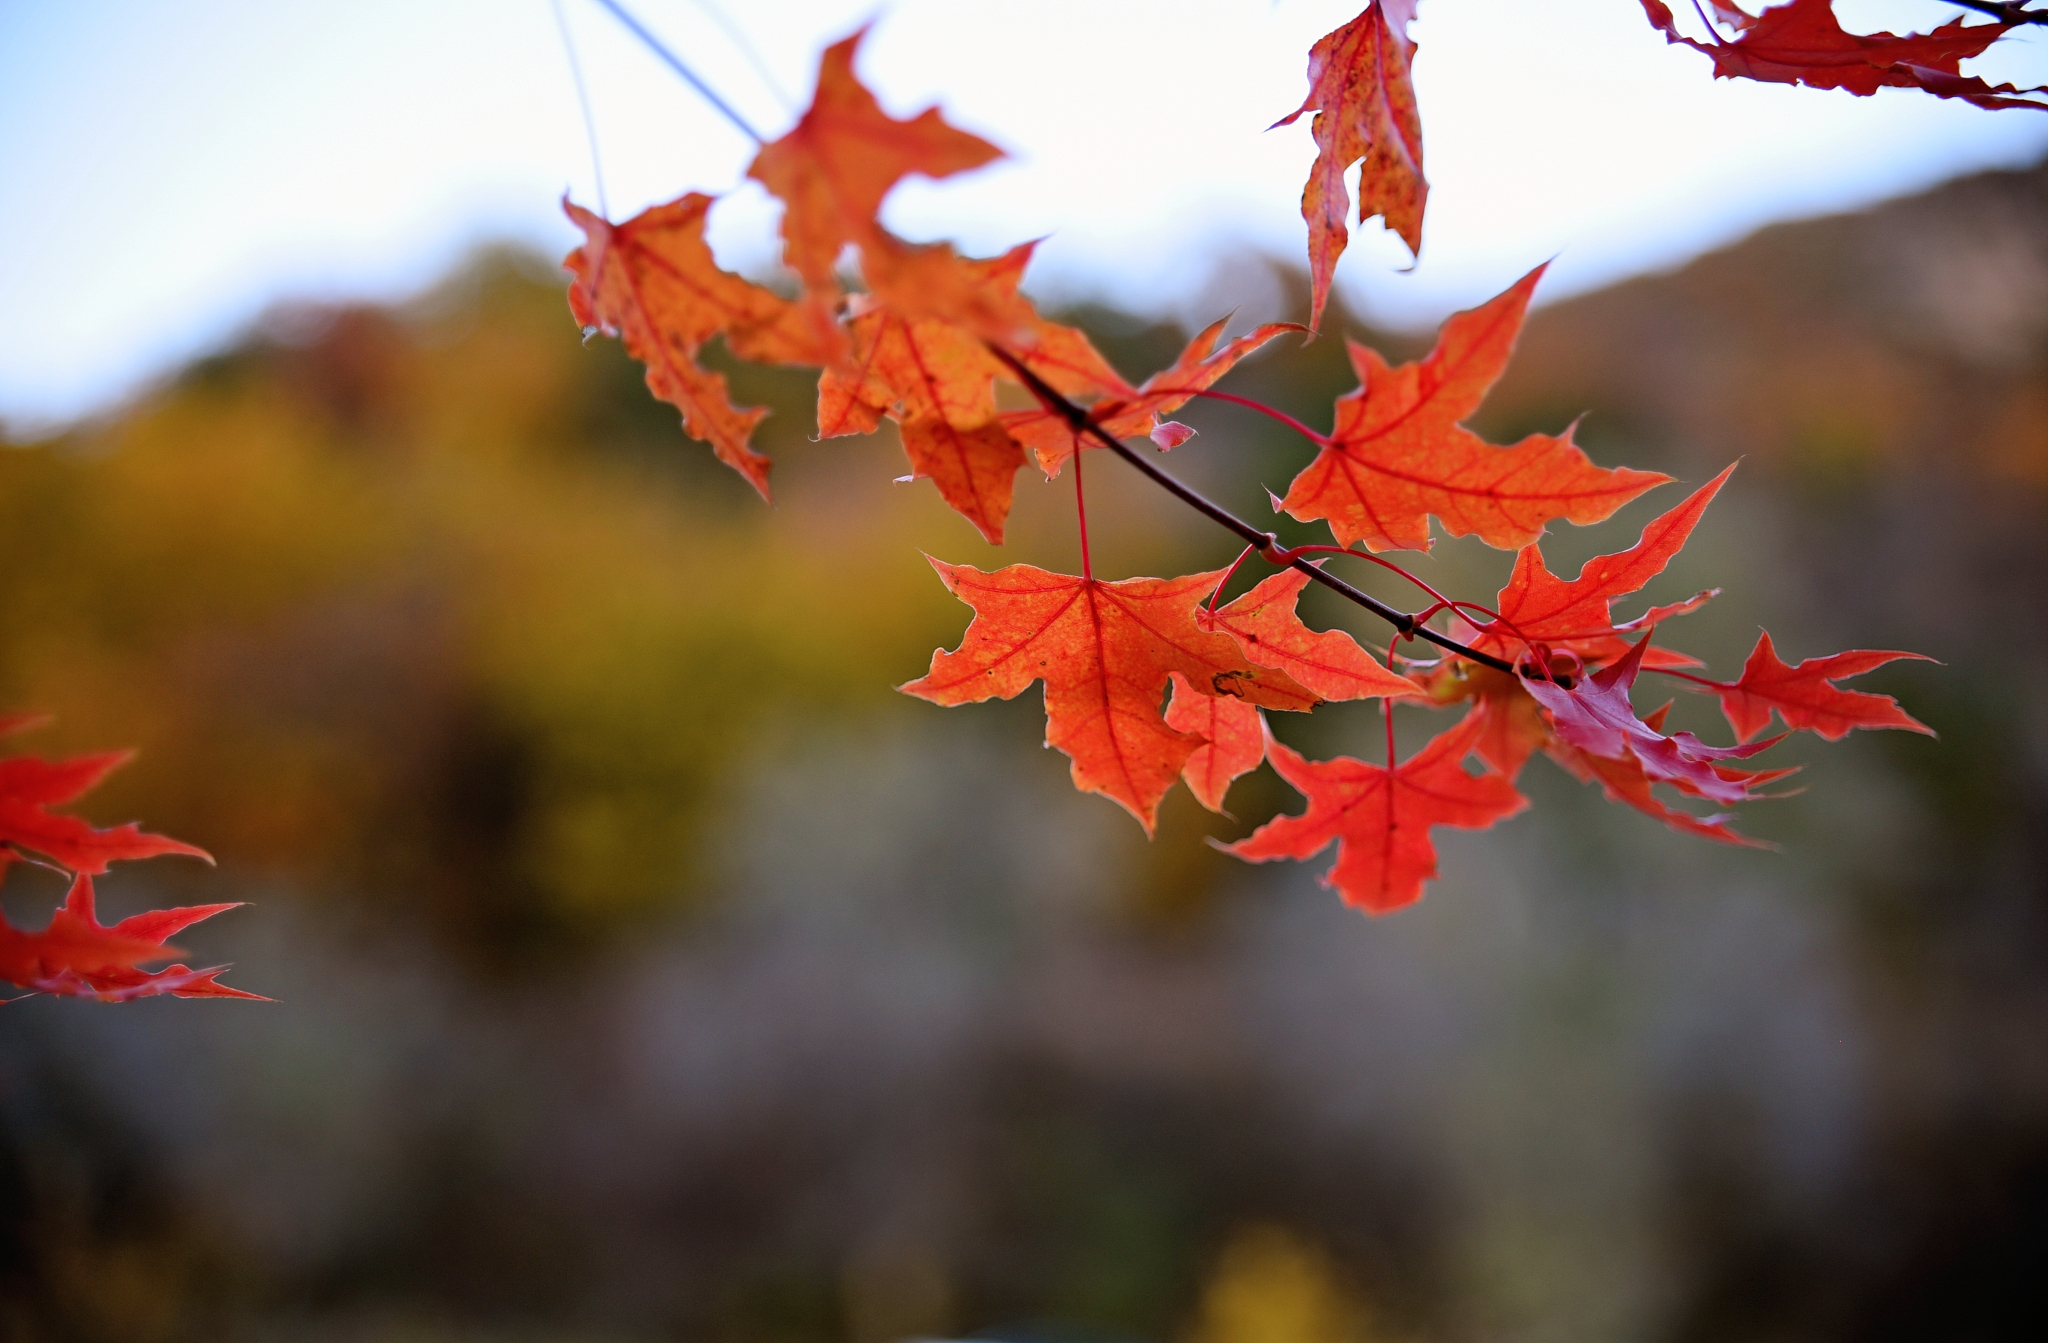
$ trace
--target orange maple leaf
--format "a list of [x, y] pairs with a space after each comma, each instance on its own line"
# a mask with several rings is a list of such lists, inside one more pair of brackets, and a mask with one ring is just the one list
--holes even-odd
[[1453, 657], [1415, 673], [1411, 678], [1436, 707], [1468, 700], [1485, 722], [1473, 749], [1492, 768], [1512, 781], [1517, 777], [1531, 755], [1551, 741], [1550, 728], [1536, 700], [1521, 687], [1520, 678], [1490, 667]]
[[1338, 400], [1336, 424], [1328, 444], [1292, 484], [1281, 506], [1303, 522], [1327, 518], [1340, 546], [1363, 541], [1371, 550], [1430, 548], [1428, 517], [1434, 513], [1452, 535], [1476, 534], [1489, 545], [1512, 550], [1535, 540], [1548, 520], [1562, 518], [1581, 524], [1602, 521], [1627, 501], [1670, 478], [1659, 473], [1598, 468], [1572, 443], [1569, 429], [1561, 437], [1533, 434], [1511, 447], [1492, 447], [1458, 423], [1475, 410], [1506, 366], [1530, 297], [1545, 268], [1539, 266], [1502, 294], [1478, 308], [1456, 314], [1445, 322], [1436, 347], [1424, 360], [1392, 369], [1375, 351], [1353, 342], [1347, 347], [1362, 386]]
[[1359, 224], [1377, 214], [1418, 256], [1428, 185], [1424, 177], [1421, 126], [1411, 75], [1416, 46], [1406, 35], [1414, 14], [1415, 0], [1374, 0], [1355, 20], [1318, 40], [1311, 48], [1308, 67], [1309, 93], [1300, 107], [1268, 129], [1290, 124], [1305, 113], [1316, 111], [1311, 128], [1318, 152], [1305, 186], [1301, 209], [1307, 226], [1312, 285], [1311, 327], [1319, 326], [1337, 262], [1348, 242], [1345, 175], [1351, 164], [1364, 160], [1359, 179]]
[[[878, 294], [857, 299], [850, 331], [852, 356], [843, 368], [827, 368], [819, 383], [818, 421], [821, 437], [871, 431], [884, 413], [897, 421], [915, 477], [932, 479], [949, 505], [969, 519], [992, 544], [1001, 544], [1017, 471], [1026, 457], [997, 414], [993, 380], [1013, 375], [969, 322], [909, 313]], [[1010, 311], [1015, 335], [1029, 340], [1015, 356], [1062, 392], [1098, 387], [1104, 376], [1121, 382], [1081, 332], [1042, 319], [1016, 289], [1035, 244], [1025, 244], [997, 258], [969, 259], [932, 248], [933, 268], [956, 295], [983, 294], [987, 311]]]
[[820, 364], [831, 361], [839, 339], [834, 328], [769, 290], [719, 268], [704, 237], [705, 216], [714, 199], [701, 193], [691, 193], [616, 225], [564, 199], [564, 210], [587, 239], [564, 260], [574, 277], [568, 297], [578, 324], [620, 336], [630, 354], [645, 365], [647, 385], [655, 396], [678, 407], [687, 433], [711, 444], [717, 456], [745, 476], [766, 499], [771, 459], [748, 446], [752, 429], [768, 412], [758, 408], [740, 410], [730, 403], [723, 374], [702, 368], [695, 360], [700, 346], [720, 333], [741, 358], [773, 363]]
[[1762, 632], [1738, 681], [1703, 688], [1719, 695], [1724, 713], [1739, 740], [1746, 742], [1768, 727], [1774, 709], [1790, 730], [1809, 730], [1829, 741], [1839, 740], [1855, 728], [1897, 728], [1936, 736], [1933, 730], [1904, 712], [1892, 696], [1836, 689], [1831, 681], [1860, 675], [1899, 659], [1933, 661], [1924, 655], [1902, 651], [1856, 650], [1805, 660], [1793, 667], [1780, 660], [1768, 632]]
[[[947, 244], [907, 245], [878, 230], [878, 244], [863, 250], [862, 269], [872, 293], [854, 302], [858, 312], [884, 309], [899, 319], [944, 322], [984, 342], [997, 344], [1064, 395], [1091, 400], [1113, 391], [1128, 392], [1129, 386], [1079, 329], [1044, 319], [1018, 289], [1038, 242], [1023, 243], [992, 259], [965, 258]], [[998, 375], [1016, 379], [1006, 365]]]
[[973, 333], [953, 323], [935, 320], [908, 320], [879, 305], [859, 315], [851, 325], [853, 361], [846, 373], [829, 368], [819, 382], [818, 424], [821, 437], [870, 432], [885, 413], [896, 419], [914, 477], [932, 479], [947, 503], [971, 521], [991, 544], [1001, 544], [1017, 473], [1026, 455], [998, 421], [993, 384], [1002, 367]]
[[873, 298], [902, 318], [942, 320], [964, 328], [978, 337], [1018, 348], [1030, 346], [1039, 318], [1031, 303], [1017, 292], [1017, 281], [1037, 243], [1020, 244], [1001, 257], [984, 260], [964, 258], [948, 243], [909, 245], [878, 227], [861, 250], [861, 273]]
[[[1264, 324], [1218, 347], [1217, 343], [1227, 322], [1219, 320], [1196, 335], [1170, 367], [1155, 374], [1135, 389], [1108, 370], [1112, 383], [1056, 347], [1034, 350], [1030, 365], [1058, 390], [1071, 398], [1098, 397], [1090, 407], [1090, 419], [1113, 439], [1147, 436], [1158, 426], [1160, 416], [1171, 414], [1224, 376], [1237, 362], [1282, 333], [1303, 330], [1295, 323]], [[1081, 448], [1100, 448], [1096, 439], [1078, 432], [1057, 412], [1043, 406], [1006, 412], [1001, 419], [1013, 436], [1033, 451], [1048, 476], [1058, 475], [1065, 461]], [[1063, 386], [1046, 367], [1067, 375], [1072, 383]]]
[[[1569, 650], [1588, 662], [1606, 662], [1626, 654], [1630, 645], [1621, 633], [1645, 630], [1672, 616], [1695, 609], [1715, 594], [1706, 592], [1680, 603], [1654, 608], [1637, 619], [1617, 625], [1611, 616], [1614, 601], [1636, 592], [1658, 575], [1684, 546], [1706, 508], [1736, 467], [1732, 464], [1680, 504], [1647, 524], [1635, 545], [1623, 552], [1595, 557], [1584, 564], [1576, 577], [1563, 581], [1550, 572], [1537, 544], [1526, 545], [1518, 554], [1509, 580], [1496, 597], [1495, 609], [1502, 619], [1478, 624], [1470, 644], [1477, 650], [1518, 661], [1526, 655], [1523, 639], [1555, 650]], [[1694, 660], [1680, 656], [1676, 662], [1652, 662], [1646, 665], [1694, 665]]]
[[1371, 697], [1411, 698], [1424, 696], [1423, 689], [1379, 662], [1343, 630], [1311, 631], [1296, 613], [1298, 598], [1310, 580], [1303, 572], [1292, 568], [1268, 577], [1218, 611], [1198, 610], [1195, 621], [1200, 628], [1229, 633], [1249, 661], [1283, 672], [1324, 700], [1339, 701]]
[[853, 63], [865, 27], [823, 52], [813, 102], [788, 134], [762, 148], [746, 172], [786, 203], [782, 225], [787, 260], [813, 292], [837, 290], [833, 270], [843, 246], [852, 243], [867, 248], [880, 236], [876, 218], [883, 198], [900, 179], [913, 172], [937, 179], [986, 164], [1003, 155], [994, 145], [946, 123], [935, 106], [906, 121], [890, 117], [854, 74]]
[[1312, 707], [1317, 697], [1284, 674], [1248, 663], [1230, 637], [1196, 627], [1194, 609], [1221, 581], [1223, 570], [1170, 579], [1136, 578], [1110, 582], [1017, 565], [993, 572], [931, 560], [946, 587], [976, 611], [958, 650], [935, 652], [929, 674], [898, 689], [946, 706], [1015, 696], [1035, 681], [1044, 680], [1048, 743], [1070, 756], [1075, 787], [1105, 794], [1126, 807], [1151, 833], [1158, 804], [1202, 739], [1168, 726], [1160, 710], [1169, 675], [1178, 670], [1198, 693], [1231, 696], [1263, 707], [1298, 710]]
[[1223, 802], [1231, 782], [1259, 766], [1265, 755], [1265, 727], [1256, 705], [1234, 696], [1205, 694], [1195, 689], [1182, 672], [1171, 673], [1173, 688], [1165, 716], [1168, 727], [1203, 739], [1182, 765], [1181, 776], [1204, 807], [1213, 812], [1224, 813]]
[[1004, 544], [1004, 525], [1025, 452], [995, 412], [995, 378], [1017, 376], [990, 352], [971, 312], [961, 319], [914, 314], [966, 309], [1005, 314], [1018, 360], [1060, 392], [1086, 393], [1122, 380], [1081, 332], [1041, 318], [1017, 289], [1035, 244], [1024, 244], [992, 259], [962, 258], [947, 248], [933, 274], [944, 274], [945, 304], [905, 308], [896, 298], [879, 294], [854, 300], [852, 356], [841, 369], [827, 369], [817, 384], [817, 431], [825, 437], [868, 432], [886, 416], [897, 421], [913, 476], [932, 481], [946, 502], [994, 545]]
[[1267, 756], [1279, 774], [1309, 800], [1305, 814], [1279, 817], [1224, 850], [1251, 861], [1310, 858], [1334, 840], [1339, 844], [1336, 864], [1320, 880], [1338, 890], [1345, 902], [1379, 915], [1419, 900], [1424, 882], [1437, 876], [1436, 854], [1428, 831], [1436, 824], [1481, 830], [1529, 805], [1508, 779], [1494, 772], [1473, 776], [1462, 767], [1485, 725], [1478, 714], [1469, 715], [1393, 770], [1346, 757], [1321, 762], [1308, 760], [1276, 740], [1268, 741]]
[[82, 873], [75, 878], [65, 902], [42, 933], [24, 933], [0, 918], [0, 979], [40, 992], [115, 1001], [166, 994], [181, 997], [221, 997], [270, 1000], [215, 982], [226, 966], [195, 971], [181, 964], [151, 973], [136, 968], [142, 963], [181, 954], [165, 941], [187, 926], [237, 906], [235, 902], [152, 911], [134, 916], [109, 927], [97, 922], [92, 879]]

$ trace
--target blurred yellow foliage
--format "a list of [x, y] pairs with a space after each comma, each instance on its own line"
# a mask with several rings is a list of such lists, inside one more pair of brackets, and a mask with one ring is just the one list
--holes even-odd
[[[467, 942], [528, 944], [671, 903], [691, 890], [702, 830], [737, 801], [754, 744], [809, 719], [894, 708], [891, 685], [920, 671], [921, 652], [953, 632], [946, 597], [914, 550], [922, 498], [878, 484], [872, 513], [845, 525], [769, 511], [644, 396], [636, 371], [609, 341], [580, 347], [555, 281], [498, 256], [406, 312], [359, 309], [293, 315], [111, 419], [42, 444], [0, 450], [0, 612], [11, 635], [0, 650], [0, 704], [53, 711], [61, 726], [27, 743], [44, 752], [137, 745], [145, 757], [99, 796], [98, 819], [134, 816], [214, 850], [229, 876], [269, 869], [307, 886], [417, 905]], [[886, 483], [895, 446], [876, 441], [803, 449], [808, 410], [800, 377], [780, 390], [778, 450], [813, 454], [798, 470], [843, 471], [849, 457]]]
[[1361, 1310], [1339, 1282], [1329, 1258], [1318, 1248], [1281, 1227], [1259, 1224], [1239, 1229], [1226, 1244], [1201, 1293], [1198, 1318], [1189, 1343], [1361, 1343], [1369, 1337]]

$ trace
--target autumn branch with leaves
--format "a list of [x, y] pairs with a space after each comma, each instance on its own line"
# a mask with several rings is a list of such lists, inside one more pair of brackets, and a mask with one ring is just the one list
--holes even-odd
[[[1020, 289], [1034, 244], [982, 259], [896, 237], [878, 222], [884, 199], [908, 175], [943, 180], [1002, 158], [997, 146], [949, 124], [937, 108], [894, 118], [857, 77], [858, 31], [824, 51], [811, 104], [784, 135], [768, 141], [616, 0], [597, 1], [760, 147], [747, 173], [782, 202], [783, 259], [799, 286], [793, 297], [720, 268], [704, 236], [714, 197], [693, 191], [622, 222], [564, 200], [585, 241], [566, 260], [575, 322], [621, 340], [685, 428], [768, 499], [773, 462], [750, 443], [765, 410], [738, 406], [699, 355], [716, 338], [741, 361], [818, 369], [817, 428], [821, 440], [895, 427], [912, 470], [989, 543], [1002, 544], [1020, 469], [1034, 463], [1048, 481], [1071, 472], [1082, 573], [1065, 575], [1021, 562], [992, 572], [933, 559], [939, 580], [974, 612], [959, 643], [901, 691], [949, 707], [1043, 689], [1049, 743], [1068, 755], [1075, 787], [1114, 799], [1151, 832], [1162, 798], [1180, 781], [1216, 812], [1234, 780], [1267, 763], [1307, 800], [1303, 813], [1275, 818], [1226, 850], [1246, 860], [1308, 859], [1336, 845], [1326, 882], [1355, 907], [1381, 914], [1414, 902], [1437, 872], [1433, 828], [1483, 829], [1529, 805], [1515, 781], [1534, 754], [1679, 832], [1742, 845], [1730, 808], [1759, 799], [1793, 771], [1748, 763], [1792, 731], [1837, 740], [1858, 727], [1930, 731], [1887, 697], [1835, 684], [1915, 653], [1857, 650], [1787, 664], [1766, 632], [1734, 679], [1719, 679], [1665, 641], [1662, 627], [1719, 595], [1715, 589], [1623, 619], [1615, 608], [1667, 569], [1732, 475], [1732, 465], [1645, 526], [1635, 543], [1558, 577], [1540, 548], [1551, 523], [1598, 524], [1669, 477], [1592, 461], [1568, 428], [1495, 445], [1465, 427], [1508, 364], [1543, 267], [1444, 324], [1429, 354], [1397, 367], [1368, 345], [1345, 343], [1358, 387], [1336, 400], [1327, 432], [1216, 384], [1279, 336], [1319, 329], [1355, 208], [1420, 252], [1428, 195], [1410, 28], [1417, 0], [1379, 0], [1309, 49], [1306, 96], [1273, 130], [1307, 117], [1316, 155], [1301, 197], [1312, 295], [1309, 328], [1273, 321], [1226, 341], [1221, 320], [1195, 336], [1172, 365], [1132, 382], [1078, 328], [1046, 319]], [[175, 954], [166, 939], [227, 904], [162, 911], [101, 926], [91, 880], [115, 860], [203, 852], [128, 825], [105, 831], [47, 810], [74, 801], [125, 757], [0, 760], [0, 870], [23, 857], [57, 867], [73, 880], [66, 902], [41, 934], [0, 925], [0, 978], [34, 991], [118, 1000], [155, 994], [244, 997], [207, 970], [140, 968]], [[1827, 0], [1795, 0], [1753, 15], [1730, 0], [1692, 4], [1697, 36], [1660, 0], [1639, 0], [1655, 31], [1710, 58], [1714, 75], [1868, 94], [1896, 86], [1993, 110], [2048, 108], [2048, 88], [1990, 84], [1959, 69], [2016, 29], [2048, 22], [2048, 11], [2002, 0], [1958, 0], [1991, 22], [1952, 20], [1923, 35], [1849, 34]], [[1155, 461], [1195, 432], [1169, 417], [1198, 397], [1228, 402], [1283, 422], [1314, 450], [1275, 507], [1300, 522], [1326, 524], [1333, 544], [1290, 547], [1193, 490]], [[1106, 450], [1235, 537], [1237, 558], [1180, 578], [1095, 576], [1083, 463]], [[1515, 554], [1509, 580], [1487, 604], [1443, 595], [1385, 554], [1431, 548], [1433, 526]], [[1308, 759], [1275, 739], [1263, 715], [1364, 698], [1380, 701], [1385, 736], [1360, 758]], [[1645, 672], [1717, 699], [1735, 741], [1715, 746], [1634, 708], [1632, 690]], [[1391, 625], [1394, 644], [1378, 657], [1345, 631], [1305, 625], [1295, 604], [1316, 582]], [[1353, 560], [1392, 570], [1429, 599], [1411, 612], [1371, 597], [1333, 568]], [[1395, 704], [1461, 716], [1405, 761], [1395, 754]], [[1272, 570], [1230, 595], [1253, 557]], [[998, 384], [1020, 388], [1027, 403], [1004, 408]]]

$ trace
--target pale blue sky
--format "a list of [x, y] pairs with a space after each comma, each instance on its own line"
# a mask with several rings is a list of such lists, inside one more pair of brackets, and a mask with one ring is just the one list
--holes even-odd
[[[511, 237], [557, 253], [573, 240], [555, 205], [564, 188], [592, 200], [590, 156], [549, 0], [0, 0], [0, 293], [0, 417], [25, 430], [100, 408], [234, 333], [279, 298], [405, 295], [479, 240]], [[1346, 254], [1338, 284], [1381, 319], [1420, 326], [1497, 291], [1537, 261], [1556, 255], [1545, 298], [1678, 261], [1774, 219], [1847, 208], [1983, 167], [2024, 165], [2048, 153], [2048, 114], [1983, 111], [1898, 90], [1868, 98], [1710, 79], [1706, 58], [1666, 47], [1629, 0], [1422, 0], [1417, 71], [1433, 192], [1421, 266], [1375, 227]], [[1299, 188], [1312, 152], [1305, 127], [1262, 129], [1300, 102], [1308, 43], [1353, 15], [1360, 0], [719, 0], [789, 98], [805, 99], [819, 48], [875, 16], [861, 71], [899, 116], [930, 103], [1013, 152], [1010, 162], [943, 184], [911, 182], [890, 200], [888, 219], [911, 237], [952, 237], [981, 252], [1048, 234], [1029, 284], [1042, 295], [1092, 294], [1193, 319], [1212, 260], [1228, 249], [1300, 256]], [[690, 189], [733, 190], [752, 150], [587, 0], [562, 0], [589, 78], [612, 211], [619, 215]], [[788, 109], [697, 0], [632, 0], [634, 8], [771, 135], [789, 124]], [[772, 207], [750, 187], [714, 212], [713, 237], [727, 263], [756, 272], [772, 263]], [[1962, 11], [1933, 0], [1842, 0], [1851, 26], [1929, 27]], [[2037, 33], [1986, 75], [2048, 82], [2048, 34]]]

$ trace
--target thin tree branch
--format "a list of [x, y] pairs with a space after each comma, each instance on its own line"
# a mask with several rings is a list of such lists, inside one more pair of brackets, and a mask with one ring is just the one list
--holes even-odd
[[[1086, 434], [1128, 462], [1174, 496], [1233, 533], [1270, 558], [1282, 550], [1275, 534], [1260, 530], [1168, 474], [1103, 429], [1084, 408], [1067, 399], [1018, 358], [990, 342], [989, 350], [1018, 376], [1047, 409], [1060, 416], [1076, 434]], [[1521, 674], [1513, 663], [1479, 651], [1435, 631], [1414, 616], [1377, 599], [1295, 553], [1284, 563], [1393, 625], [1404, 636], [1420, 638], [1477, 663], [1517, 676]], [[1556, 677], [1559, 686], [1570, 688], [1570, 677]]]
[[599, 216], [610, 218], [594, 117], [581, 66], [561, 0], [551, 0], [551, 7], [564, 47], [588, 141]]
[[647, 29], [616, 0], [595, 0], [606, 10], [728, 120], [758, 145], [766, 143], [765, 138], [673, 52]]

